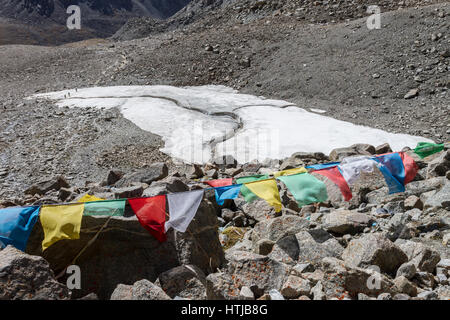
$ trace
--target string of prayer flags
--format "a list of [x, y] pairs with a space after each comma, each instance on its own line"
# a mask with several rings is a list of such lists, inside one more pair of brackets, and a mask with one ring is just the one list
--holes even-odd
[[259, 197], [249, 190], [249, 188], [244, 184], [248, 183], [267, 179], [270, 177], [267, 175], [254, 175], [252, 176], [248, 176], [244, 177], [236, 178], [236, 183], [239, 184], [243, 184], [242, 188], [241, 189], [241, 193], [244, 197], [245, 201], [249, 203], [257, 199]]
[[441, 151], [444, 150], [444, 144], [436, 144], [428, 142], [419, 142], [414, 150], [414, 154], [415, 153], [422, 159], [428, 156]]
[[160, 242], [166, 241], [167, 239], [165, 231], [166, 211], [166, 195], [160, 195], [150, 198], [145, 198], [129, 199], [129, 203], [132, 209], [135, 213], [141, 225], [152, 235]]
[[165, 232], [172, 228], [180, 232], [185, 232], [196, 213], [203, 198], [204, 190], [203, 189], [199, 190], [195, 190], [188, 192], [184, 192], [168, 194], [167, 196], [169, 207], [169, 220], [165, 224]]
[[0, 244], [1, 248], [11, 245], [20, 250], [25, 251], [28, 239], [33, 228], [39, 216], [39, 206], [31, 206], [33, 207], [19, 208], [8, 208], [0, 210]]
[[53, 244], [60, 240], [67, 239], [79, 239], [81, 224], [85, 203], [62, 205], [46, 205], [42, 206], [40, 214], [40, 220], [44, 233], [44, 239], [42, 243], [42, 250], [44, 251]]
[[350, 201], [352, 197], [352, 193], [350, 188], [349, 186], [337, 167], [330, 167], [330, 168], [313, 171], [315, 173], [325, 176], [338, 186], [343, 196], [345, 201]]
[[120, 199], [118, 200], [110, 200], [98, 201], [86, 202], [84, 205], [84, 210], [83, 214], [87, 216], [123, 216], [125, 211], [126, 199]]
[[302, 173], [294, 175], [286, 176], [281, 176], [277, 178], [279, 180], [283, 182], [294, 197], [298, 203], [299, 207], [309, 204], [317, 202], [323, 202], [327, 200], [328, 196], [326, 186], [324, 183], [312, 175], [308, 173]]
[[246, 187], [254, 194], [260, 198], [263, 199], [270, 205], [274, 208], [276, 212], [280, 212], [282, 208], [281, 200], [280, 197], [277, 184], [275, 179], [270, 179], [268, 180], [252, 182], [243, 185]]
[[217, 204], [221, 206], [223, 205], [225, 200], [229, 199], [233, 199], [237, 198], [241, 190], [242, 184], [237, 184], [239, 185], [233, 185], [221, 187], [216, 187], [215, 190], [215, 197]]
[[308, 172], [305, 168], [301, 167], [303, 168], [297, 168], [289, 169], [281, 171], [274, 172], [273, 175], [276, 178], [280, 176], [284, 176], [297, 174], [302, 173], [306, 173]]
[[203, 182], [207, 184], [211, 187], [215, 188], [220, 187], [229, 186], [233, 184], [233, 179], [231, 178], [228, 178], [224, 179], [220, 179], [208, 181]]

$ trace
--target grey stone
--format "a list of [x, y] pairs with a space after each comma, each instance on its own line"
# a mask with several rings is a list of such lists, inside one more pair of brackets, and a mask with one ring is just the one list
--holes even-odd
[[424, 204], [424, 209], [436, 207], [438, 207], [446, 209], [450, 211], [450, 181], [449, 181], [437, 192], [427, 199]]
[[380, 294], [377, 298], [377, 300], [392, 300], [392, 295], [389, 293], [384, 293]]
[[189, 187], [179, 178], [171, 176], [160, 181], [156, 181], [152, 183], [149, 187], [144, 190], [143, 195], [145, 197], [150, 197], [170, 193], [182, 192], [189, 191]]
[[310, 263], [300, 263], [302, 264], [297, 264], [293, 267], [292, 271], [298, 275], [299, 275], [303, 273], [310, 272], [314, 272], [315, 270], [315, 266]]
[[416, 275], [417, 271], [416, 266], [412, 263], [408, 262], [403, 264], [398, 268], [396, 275], [396, 277], [404, 276], [406, 278], [410, 280], [411, 279]]
[[111, 300], [172, 300], [161, 288], [149, 281], [145, 279], [133, 283], [133, 285], [129, 285], [119, 284], [112, 294], [111, 296]]
[[336, 210], [326, 215], [322, 220], [327, 231], [338, 234], [354, 234], [363, 231], [365, 227], [370, 226], [373, 220], [372, 218], [365, 214], [351, 211], [347, 210]]
[[415, 265], [418, 270], [424, 271], [432, 273], [441, 259], [439, 252], [421, 243], [408, 240], [401, 241], [397, 240], [396, 242], [401, 249], [405, 252], [407, 256], [409, 261]]
[[392, 150], [389, 144], [387, 143], [380, 145], [375, 148], [375, 153], [377, 154], [381, 154], [388, 153], [392, 152]]
[[268, 255], [272, 250], [275, 243], [274, 241], [267, 239], [262, 239], [258, 241], [256, 245], [256, 253], [260, 254], [261, 255]]
[[69, 184], [63, 176], [56, 176], [55, 178], [41, 182], [38, 183], [32, 186], [24, 191], [24, 194], [34, 195], [37, 194], [42, 196], [43, 195], [50, 191], [57, 191], [61, 189], [62, 188], [70, 188]]
[[124, 175], [120, 180], [114, 184], [118, 187], [125, 187], [130, 185], [135, 182], [145, 183], [149, 185], [156, 181], [163, 179], [168, 176], [168, 168], [166, 164], [162, 162], [154, 163], [148, 166], [141, 169], [136, 172]]
[[226, 273], [210, 273], [206, 278], [207, 300], [238, 300], [240, 295], [240, 291], [238, 286], [234, 282], [230, 275]]
[[283, 285], [280, 291], [284, 298], [291, 299], [297, 298], [300, 296], [305, 295], [309, 295], [311, 288], [309, 281], [305, 279], [300, 278], [300, 277], [292, 275], [288, 277], [286, 281]]
[[410, 296], [406, 294], [400, 293], [394, 295], [392, 300], [410, 300]]
[[70, 299], [70, 294], [67, 287], [55, 280], [54, 275], [48, 263], [42, 257], [29, 255], [11, 246], [7, 246], [6, 248], [0, 251], [0, 300], [63, 300]]
[[311, 293], [313, 297], [313, 300], [326, 300], [326, 296], [324, 292], [323, 291], [323, 286], [320, 280], [319, 282], [317, 282], [315, 286], [311, 289]]
[[227, 255], [228, 259], [227, 274], [232, 275], [233, 283], [237, 286], [245, 285], [250, 287], [254, 286], [262, 291], [267, 292], [271, 289], [275, 289], [280, 290], [290, 272], [290, 267], [282, 263], [273, 260], [268, 257], [248, 252], [235, 250], [229, 255]]
[[193, 300], [202, 300], [206, 299], [206, 277], [202, 270], [193, 265], [182, 265], [184, 266], [179, 266], [164, 272], [160, 274], [158, 278], [159, 284], [166, 294], [172, 298], [176, 296]]
[[300, 231], [308, 229], [310, 222], [306, 219], [297, 216], [291, 215], [284, 216], [278, 217], [272, 219], [264, 220], [259, 222], [254, 226], [252, 234], [252, 240], [255, 245], [260, 239], [266, 238], [275, 242], [289, 235], [294, 235]]
[[358, 155], [358, 154], [354, 148], [348, 147], [350, 148], [338, 148], [334, 149], [330, 152], [329, 159], [332, 161], [341, 161], [346, 157], [355, 156], [353, 155]]
[[381, 271], [386, 273], [395, 274], [399, 266], [407, 261], [408, 257], [402, 250], [383, 235], [381, 234], [365, 234], [361, 236], [361, 238], [352, 240], [342, 254], [342, 258], [351, 265], [359, 267], [366, 267], [372, 265], [376, 265], [380, 267]]
[[442, 152], [438, 157], [434, 159], [428, 164], [427, 173], [427, 179], [431, 178], [432, 177], [445, 176], [447, 171], [450, 170], [450, 150], [445, 151], [447, 152]]
[[245, 286], [243, 286], [240, 291], [239, 295], [239, 299], [242, 300], [255, 300], [255, 296], [253, 292], [249, 287]]
[[409, 196], [404, 202], [404, 206], [405, 210], [417, 209], [422, 210], [423, 208], [423, 204], [419, 197], [412, 195], [413, 196]]
[[142, 196], [144, 190], [142, 186], [130, 186], [132, 187], [121, 188], [115, 189], [114, 192], [116, 199], [133, 198]]
[[109, 186], [113, 185], [118, 181], [124, 176], [124, 173], [122, 171], [118, 170], [110, 170], [108, 173], [107, 179], [106, 180], [106, 184]]
[[417, 297], [421, 298], [425, 300], [437, 300], [438, 298], [438, 294], [432, 291], [425, 291], [418, 294]]
[[395, 286], [399, 293], [404, 293], [412, 297], [416, 296], [417, 294], [417, 287], [412, 283], [405, 277], [403, 276], [398, 276], [400, 277], [396, 277], [393, 281], [395, 285]]

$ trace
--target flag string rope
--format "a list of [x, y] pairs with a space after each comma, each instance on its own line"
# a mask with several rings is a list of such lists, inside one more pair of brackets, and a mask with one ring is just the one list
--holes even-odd
[[[156, 196], [150, 196], [146, 197], [135, 197], [115, 199], [110, 199], [94, 201], [89, 201], [89, 203], [94, 203], [106, 201], [118, 201], [123, 200], [144, 199], [153, 198]], [[81, 204], [78, 202], [62, 202], [64, 203], [44, 204], [39, 205], [42, 206], [57, 206], [70, 205], [74, 205]], [[271, 180], [276, 179], [275, 177], [268, 177], [270, 178], [254, 181], [243, 183], [246, 184], [258, 183]], [[370, 158], [374, 159], [381, 156], [391, 154], [401, 153], [401, 151], [397, 152], [394, 152], [377, 155]], [[322, 165], [326, 166], [332, 164], [336, 164], [332, 167], [338, 166], [340, 162], [328, 162], [330, 163], [318, 164], [316, 165]], [[306, 166], [303, 168], [309, 169], [313, 169], [312, 173], [315, 171], [320, 171], [314, 169], [314, 165], [310, 166]], [[213, 190], [217, 187], [210, 187], [208, 188], [203, 188], [204, 191]], [[29, 205], [25, 206], [18, 206], [16, 207], [24, 208], [36, 206], [37, 205]], [[209, 181], [214, 181], [218, 179], [212, 179], [214, 180], [197, 181], [200, 183], [205, 183]], [[189, 190], [191, 191], [187, 191], [177, 192], [178, 193], [188, 193], [194, 190]], [[299, 169], [303, 167], [293, 168], [294, 169]], [[324, 169], [328, 169], [333, 167], [323, 168]], [[169, 194], [161, 194], [166, 196]], [[272, 173], [268, 175], [273, 175], [273, 171]], [[245, 178], [244, 176], [239, 178]], [[231, 185], [237, 185], [236, 183]], [[198, 185], [196, 184], [190, 184], [193, 185]], [[13, 206], [9, 208], [14, 208]], [[294, 175], [296, 174], [291, 174]]]

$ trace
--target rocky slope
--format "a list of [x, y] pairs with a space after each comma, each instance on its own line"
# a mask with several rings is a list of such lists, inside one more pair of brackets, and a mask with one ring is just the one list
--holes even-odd
[[[0, 299], [24, 298], [41, 299], [94, 298], [120, 300], [216, 299], [273, 300], [286, 299], [313, 300], [446, 300], [450, 298], [450, 153], [449, 149], [421, 160], [415, 158], [421, 170], [403, 193], [388, 195], [381, 173], [365, 174], [351, 186], [354, 197], [350, 202], [344, 202], [338, 188], [329, 181], [325, 181], [330, 198], [327, 202], [299, 207], [288, 190], [279, 183], [283, 209], [279, 214], [262, 199], [248, 204], [240, 197], [219, 207], [214, 200], [214, 192], [208, 191], [187, 233], [169, 232], [167, 242], [160, 244], [141, 227], [129, 207], [124, 218], [113, 218], [97, 240], [90, 242], [107, 218], [84, 217], [80, 240], [62, 240], [41, 254], [42, 230], [39, 223], [34, 228], [25, 255], [10, 247], [0, 251], [0, 261], [3, 272], [0, 277]], [[164, 163], [157, 163], [135, 172], [110, 171], [103, 182], [88, 183], [83, 187], [71, 186], [62, 176], [37, 184], [27, 190], [25, 197], [3, 205], [55, 203], [75, 200], [87, 193], [108, 199], [147, 196], [205, 188], [198, 180], [243, 176], [341, 159], [349, 154], [369, 155], [389, 151], [389, 146], [354, 145], [347, 148], [334, 150], [330, 155], [298, 153], [287, 160], [239, 165], [232, 159], [219, 159], [204, 166], [182, 166], [171, 172]], [[83, 248], [87, 248], [74, 262], [81, 267], [82, 287], [68, 292], [63, 285], [68, 276], [63, 272]], [[36, 273], [42, 281], [30, 288], [23, 285]], [[59, 274], [59, 284], [54, 281], [53, 274]], [[43, 256], [49, 263], [38, 257], [27, 254]]]
[[[158, 19], [165, 19], [173, 15], [187, 4], [190, 0], [126, 0], [106, 1], [96, 0], [92, 1], [84, 0], [71, 1], [63, 0], [0, 0], [0, 45], [9, 44], [24, 44], [55, 45], [63, 43], [68, 43], [85, 39], [112, 36], [130, 17], [146, 16]], [[65, 11], [69, 5], [77, 5], [81, 8], [82, 30], [68, 30], [66, 26], [68, 15]]]

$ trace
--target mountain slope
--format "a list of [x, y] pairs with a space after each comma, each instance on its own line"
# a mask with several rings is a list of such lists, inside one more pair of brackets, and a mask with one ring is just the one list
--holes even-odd
[[[109, 1], [101, 0], [0, 0], [0, 45], [9, 44], [31, 44], [52, 45], [70, 42], [95, 37], [107, 37], [113, 34], [131, 17], [146, 16], [161, 20], [170, 17], [186, 5], [191, 0], [113, 0]], [[69, 30], [65, 27], [68, 16], [66, 12], [67, 7], [73, 4], [80, 6], [82, 30]]]

